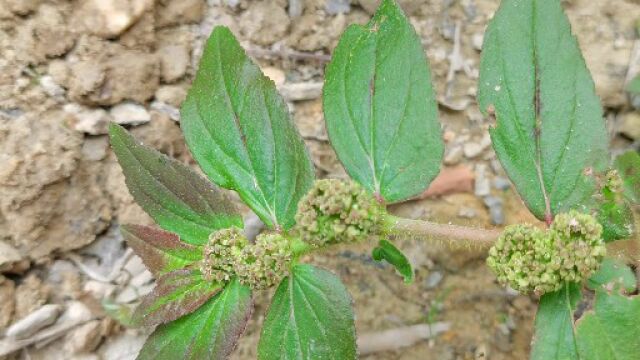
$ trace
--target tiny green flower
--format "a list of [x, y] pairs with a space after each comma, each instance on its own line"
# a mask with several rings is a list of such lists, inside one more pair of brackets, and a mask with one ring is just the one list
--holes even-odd
[[304, 241], [317, 246], [349, 242], [354, 242], [379, 234], [383, 217], [385, 212], [384, 207], [380, 204], [358, 184], [354, 182], [334, 179], [324, 179], [316, 181], [313, 187], [300, 202], [296, 216], [296, 231]]
[[277, 285], [288, 273], [292, 258], [288, 240], [279, 234], [270, 233], [268, 234], [262, 234], [257, 237], [255, 244], [245, 247], [235, 258], [235, 272], [240, 282], [254, 289], [265, 289]]
[[501, 284], [510, 286], [521, 293], [528, 293], [533, 292], [539, 295], [558, 290], [567, 282], [580, 282], [586, 279], [597, 270], [605, 254], [606, 250], [602, 236], [602, 226], [590, 215], [580, 213], [575, 211], [557, 215], [552, 226], [547, 232], [528, 224], [508, 226], [489, 252], [487, 263], [496, 275]]
[[234, 264], [236, 257], [248, 246], [249, 242], [244, 235], [242, 230], [236, 227], [232, 227], [214, 232], [210, 234], [208, 243], [204, 246], [203, 253], [203, 259], [200, 264], [200, 269], [204, 277], [210, 281], [223, 282], [228, 282], [235, 273]]

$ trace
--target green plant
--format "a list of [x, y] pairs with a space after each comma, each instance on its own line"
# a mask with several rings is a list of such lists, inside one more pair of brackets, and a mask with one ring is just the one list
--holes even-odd
[[[354, 359], [357, 355], [355, 329], [350, 296], [336, 275], [300, 261], [302, 255], [340, 243], [370, 240], [378, 242], [372, 252], [374, 259], [391, 263], [409, 284], [414, 277], [410, 262], [389, 240], [399, 235], [441, 241], [445, 244], [490, 248], [488, 262], [500, 281], [518, 290], [541, 294], [532, 353], [533, 359], [630, 359], [640, 353], [640, 301], [635, 294], [637, 281], [627, 261], [604, 256], [606, 246], [633, 242], [633, 209], [638, 203], [639, 154], [629, 152], [610, 165], [606, 131], [594, 85], [558, 0], [504, 0], [488, 28], [482, 57], [478, 102], [485, 114], [498, 120], [490, 133], [495, 151], [529, 210], [550, 228], [542, 229], [528, 225], [514, 225], [501, 232], [398, 218], [386, 213], [386, 205], [419, 195], [439, 171], [444, 150], [429, 66], [417, 34], [393, 0], [384, 0], [367, 26], [352, 25], [345, 31], [326, 70], [323, 98], [326, 124], [331, 142], [352, 181], [314, 180], [313, 166], [275, 85], [252, 63], [228, 29], [216, 27], [206, 45], [196, 77], [181, 110], [181, 126], [191, 153], [213, 185], [185, 165], [143, 145], [116, 124], [110, 127], [111, 143], [126, 176], [126, 182], [135, 199], [163, 230], [137, 225], [122, 225], [123, 236], [157, 278], [157, 287], [132, 314], [131, 323], [157, 327], [141, 351], [138, 359], [222, 359], [230, 355], [252, 312], [252, 292], [277, 286], [264, 322], [258, 349], [258, 359]], [[220, 188], [234, 190], [270, 229], [252, 242], [244, 236], [241, 216]], [[577, 311], [583, 292], [596, 294], [592, 309]]]

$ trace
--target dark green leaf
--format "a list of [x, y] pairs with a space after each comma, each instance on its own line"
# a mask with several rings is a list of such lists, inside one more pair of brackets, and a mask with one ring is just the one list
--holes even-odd
[[147, 326], [151, 326], [172, 321], [177, 319], [196, 310], [210, 298], [220, 291], [223, 285], [206, 280], [198, 270], [181, 269], [164, 275], [157, 279], [157, 284], [154, 290], [143, 298], [141, 303], [137, 308], [134, 314], [134, 322]]
[[121, 126], [111, 124], [109, 130], [112, 146], [125, 175], [126, 183], [135, 200], [163, 229], [178, 234], [182, 240], [192, 244], [201, 244], [207, 241], [209, 234], [216, 230], [233, 226], [242, 227], [241, 219], [230, 200], [214, 186], [185, 165], [154, 150], [141, 144]]
[[541, 297], [539, 306], [535, 321], [535, 332], [532, 347], [531, 360], [568, 360], [579, 359], [577, 352], [577, 347], [574, 330], [573, 317], [576, 306], [581, 298], [580, 286], [577, 284], [568, 284], [563, 288], [556, 292], [546, 294]]
[[269, 227], [289, 228], [293, 225], [298, 202], [311, 186], [314, 176], [313, 167], [303, 142], [290, 118], [287, 106], [277, 93], [273, 82], [263, 75], [258, 67], [247, 56], [231, 32], [226, 27], [216, 27], [207, 41], [196, 77], [181, 110], [181, 125], [188, 145], [193, 155], [209, 178], [222, 187], [237, 191], [240, 196]]
[[629, 360], [639, 359], [640, 353], [640, 296], [627, 297], [615, 292], [609, 293], [603, 290], [597, 290], [596, 294], [595, 309], [586, 313], [576, 324], [577, 340], [581, 360], [598, 360], [602, 359]]
[[617, 286], [621, 286], [626, 292], [631, 293], [635, 291], [637, 283], [635, 275], [631, 268], [624, 263], [622, 261], [610, 258], [605, 258], [601, 264], [599, 270], [588, 280], [587, 285], [594, 290], [602, 288], [607, 289], [614, 288]]
[[244, 331], [252, 310], [251, 290], [247, 287], [241, 285], [235, 280], [230, 283], [219, 293], [194, 312], [168, 324], [159, 325], [148, 339], [137, 358], [139, 360], [177, 359], [190, 360], [226, 360], [235, 347], [238, 339]]
[[372, 255], [373, 259], [377, 261], [385, 260], [396, 268], [396, 269], [404, 279], [404, 282], [408, 284], [413, 282], [414, 276], [414, 272], [411, 264], [404, 254], [390, 242], [385, 240], [380, 240], [378, 247], [374, 248]]
[[540, 219], [551, 220], [553, 215], [579, 205], [586, 205], [595, 191], [595, 181], [592, 175], [604, 171], [608, 163], [608, 138], [602, 115], [602, 109], [593, 82], [559, 0], [503, 0], [486, 32], [481, 61], [478, 102], [485, 115], [495, 110], [498, 125], [490, 130], [493, 146], [503, 166], [529, 208]]
[[625, 196], [634, 204], [640, 204], [640, 154], [635, 151], [629, 151], [619, 156], [615, 159], [615, 167], [623, 181], [625, 190]]
[[343, 360], [356, 359], [356, 343], [354, 317], [351, 305], [352, 301], [345, 287], [336, 276], [324, 270], [308, 265], [298, 265], [293, 268], [291, 275], [283, 280], [276, 291], [264, 323], [258, 349], [258, 358], [262, 360], [290, 359], [307, 360], [329, 360], [338, 359]]
[[384, 0], [374, 16], [366, 26], [352, 25], [346, 30], [334, 52], [332, 62], [327, 66], [323, 97], [326, 124], [331, 142], [349, 175], [371, 192], [390, 202], [400, 201], [421, 193], [438, 173], [443, 153], [440, 124], [437, 120], [437, 105], [432, 87], [429, 67], [419, 37], [395, 1]]
[[142, 260], [148, 269], [157, 277], [172, 271], [184, 268], [186, 266], [202, 259], [202, 251], [201, 247], [196, 246], [181, 242], [178, 236], [174, 234], [146, 226], [138, 225], [122, 225], [121, 231], [127, 243]]

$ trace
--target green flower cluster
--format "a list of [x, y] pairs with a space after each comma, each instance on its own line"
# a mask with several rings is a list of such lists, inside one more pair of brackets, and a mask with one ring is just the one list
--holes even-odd
[[265, 289], [277, 285], [288, 273], [292, 258], [288, 240], [280, 235], [271, 233], [272, 234], [262, 234], [257, 237], [255, 244], [245, 247], [240, 255], [237, 259], [235, 271], [238, 278], [241, 283], [248, 285], [255, 289]]
[[538, 295], [559, 290], [567, 282], [580, 282], [586, 279], [597, 270], [605, 254], [606, 250], [602, 236], [602, 226], [590, 215], [580, 213], [575, 210], [556, 216], [552, 225], [549, 230], [545, 231], [528, 224], [508, 226], [489, 252], [487, 263], [496, 275], [501, 284], [510, 286], [521, 293], [528, 293], [533, 292]]
[[208, 243], [203, 247], [203, 259], [200, 263], [200, 269], [205, 279], [217, 282], [228, 282], [235, 273], [235, 264], [237, 259], [242, 253], [244, 249], [249, 243], [242, 230], [236, 227], [229, 228], [216, 231], [210, 234]]
[[211, 281], [222, 282], [227, 282], [235, 275], [241, 283], [249, 286], [254, 289], [264, 289], [276, 285], [287, 275], [292, 258], [291, 251], [287, 239], [278, 234], [262, 234], [258, 236], [254, 244], [250, 243], [244, 235], [241, 229], [234, 227], [213, 232], [209, 237], [209, 241], [203, 248], [203, 259], [200, 263], [200, 269], [205, 278]]
[[303, 241], [319, 247], [325, 245], [348, 242], [354, 242], [372, 236], [376, 236], [380, 231], [383, 218], [385, 211], [384, 207], [380, 204], [358, 184], [354, 182], [334, 179], [325, 179], [316, 181], [312, 189], [301, 199], [296, 216], [296, 231]]

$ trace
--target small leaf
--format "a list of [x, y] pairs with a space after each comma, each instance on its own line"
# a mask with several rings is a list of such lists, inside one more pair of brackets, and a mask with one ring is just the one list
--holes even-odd
[[494, 110], [498, 125], [489, 130], [496, 154], [528, 207], [537, 218], [551, 221], [554, 215], [580, 205], [588, 205], [596, 188], [593, 175], [604, 171], [608, 163], [608, 137], [603, 118], [603, 112], [591, 77], [559, 0], [503, 0], [487, 29], [481, 59], [478, 102], [485, 115]]
[[616, 285], [621, 286], [626, 292], [631, 293], [635, 291], [637, 283], [634, 273], [631, 268], [619, 260], [610, 258], [605, 258], [601, 264], [599, 270], [591, 276], [587, 283], [588, 287], [594, 290], [603, 288], [605, 289], [609, 289], [610, 285]]
[[635, 151], [629, 151], [617, 157], [615, 161], [615, 167], [623, 181], [625, 190], [625, 196], [634, 204], [640, 204], [640, 154]]
[[146, 226], [138, 225], [122, 225], [121, 231], [127, 243], [142, 260], [146, 267], [157, 277], [172, 271], [184, 268], [188, 265], [202, 259], [202, 249], [198, 247], [180, 241], [179, 237], [174, 234]]
[[141, 303], [137, 308], [134, 314], [134, 321], [145, 326], [151, 326], [172, 321], [177, 319], [196, 310], [210, 298], [220, 291], [223, 285], [209, 281], [203, 278], [201, 273], [197, 270], [182, 269], [174, 271], [160, 277], [154, 290], [143, 298]]
[[638, 75], [630, 81], [627, 85], [626, 90], [630, 93], [635, 95], [636, 94], [640, 94], [640, 75]]
[[109, 130], [112, 146], [124, 173], [127, 186], [136, 201], [163, 229], [178, 234], [182, 240], [192, 244], [201, 244], [207, 241], [209, 234], [216, 230], [233, 226], [242, 227], [242, 221], [231, 201], [214, 186], [185, 165], [154, 150], [141, 144], [121, 126], [111, 124]]
[[345, 287], [336, 276], [324, 270], [308, 265], [295, 265], [290, 276], [284, 279], [277, 289], [264, 322], [258, 349], [258, 359], [264, 360], [287, 359], [309, 360], [314, 359], [338, 359], [343, 360], [356, 359], [356, 343], [354, 317], [351, 305], [352, 301]]
[[414, 278], [414, 272], [411, 264], [404, 254], [390, 242], [385, 240], [380, 240], [379, 245], [372, 252], [373, 259], [379, 262], [385, 260], [390, 264], [395, 267], [400, 274], [404, 278], [404, 282], [408, 284], [412, 283]]
[[602, 238], [607, 242], [622, 239], [626, 239], [631, 237], [635, 230], [635, 221], [633, 211], [629, 205], [624, 201], [619, 202], [613, 201], [607, 201], [601, 204], [597, 215], [598, 222], [603, 226]]
[[218, 360], [227, 359], [236, 346], [237, 341], [245, 329], [253, 308], [250, 289], [235, 280], [227, 285], [224, 289], [194, 312], [170, 323], [158, 326], [148, 339], [136, 359], [140, 360], [174, 359], [193, 360]]
[[181, 110], [181, 125], [187, 143], [193, 155], [209, 178], [221, 187], [237, 191], [244, 202], [271, 228], [279, 227], [287, 229], [293, 226], [298, 202], [311, 186], [314, 178], [314, 171], [310, 158], [289, 114], [287, 106], [277, 92], [274, 83], [261, 73], [260, 69], [247, 56], [229, 29], [219, 26], [214, 29], [205, 46], [198, 72]]
[[628, 360], [637, 359], [640, 353], [640, 296], [627, 297], [615, 292], [609, 293], [603, 290], [597, 290], [594, 310], [588, 312], [576, 323], [577, 341], [581, 360], [613, 359]]
[[541, 297], [539, 306], [535, 321], [535, 331], [532, 346], [531, 360], [568, 360], [579, 359], [577, 352], [577, 348], [574, 330], [573, 317], [576, 306], [581, 298], [580, 286], [577, 284], [568, 284], [560, 290], [552, 293], [545, 294]]
[[102, 308], [107, 315], [111, 318], [115, 320], [122, 325], [128, 327], [134, 327], [137, 325], [133, 318], [133, 314], [134, 308], [132, 305], [122, 304], [117, 303], [112, 299], [108, 298], [104, 298], [101, 302]]
[[367, 26], [352, 25], [344, 32], [327, 68], [323, 96], [326, 125], [331, 142], [340, 160], [351, 177], [371, 192], [391, 203], [409, 198], [423, 192], [439, 171], [444, 148], [441, 136], [441, 127], [437, 119], [437, 104], [432, 86], [429, 66], [419, 37], [402, 11], [393, 0], [384, 0]]

